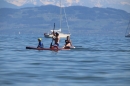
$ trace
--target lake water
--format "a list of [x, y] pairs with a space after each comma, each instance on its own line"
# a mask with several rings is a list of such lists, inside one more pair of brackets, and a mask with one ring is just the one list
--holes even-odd
[[[42, 37], [42, 42], [44, 43], [44, 47], [49, 47], [50, 44], [52, 40], [47, 38], [44, 38], [43, 35], [25, 35], [19, 34], [21, 35], [0, 35], [0, 86], [130, 86], [130, 38], [126, 38], [121, 36], [95, 36], [75, 35], [71, 37], [74, 46], [78, 46], [77, 47], [76, 49], [59, 51], [58, 52], [52, 51], [25, 50], [25, 46], [37, 46], [38, 42], [37, 43], [37, 38]], [[62, 47], [64, 43], [64, 39], [61, 39], [60, 43], [60, 47]]]

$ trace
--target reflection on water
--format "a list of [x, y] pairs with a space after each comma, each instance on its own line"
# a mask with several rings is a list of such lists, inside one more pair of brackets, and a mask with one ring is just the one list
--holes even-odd
[[[40, 36], [32, 36], [24, 35], [14, 36], [16, 35], [9, 36], [5, 35], [1, 35], [0, 38], [0, 86], [129, 86], [130, 84], [130, 51], [130, 44], [129, 46], [130, 39], [115, 37], [116, 38], [110, 37], [111, 38], [100, 37], [100, 39], [97, 37], [86, 37], [88, 38], [80, 37], [78, 38], [72, 37], [73, 44], [81, 47], [67, 51], [60, 51], [56, 52], [52, 51], [44, 51], [30, 50], [26, 50], [25, 47], [29, 45], [32, 46], [36, 46], [37, 44], [37, 38]], [[49, 47], [49, 46], [51, 39], [43, 38], [43, 42], [45, 47]], [[62, 39], [60, 45], [60, 46], [64, 45], [64, 39]]]

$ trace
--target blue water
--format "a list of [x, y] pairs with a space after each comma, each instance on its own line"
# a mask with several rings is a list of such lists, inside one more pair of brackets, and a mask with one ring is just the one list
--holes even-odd
[[[77, 48], [72, 50], [65, 50], [56, 52], [54, 51], [46, 51], [30, 50], [26, 50], [25, 47], [28, 46], [37, 46], [38, 43], [37, 40], [38, 37], [42, 37], [42, 42], [44, 43], [44, 47], [49, 47], [50, 44], [52, 40], [50, 39], [44, 38], [43, 35], [25, 35], [19, 34], [21, 35], [0, 35], [0, 86], [130, 86], [130, 38], [126, 38], [121, 36], [86, 36], [76, 35], [71, 37], [74, 46], [77, 46]], [[60, 43], [60, 47], [62, 47], [64, 43], [64, 39], [61, 39]]]

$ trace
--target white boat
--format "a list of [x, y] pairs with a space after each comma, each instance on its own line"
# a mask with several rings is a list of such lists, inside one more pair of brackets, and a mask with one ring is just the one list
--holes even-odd
[[[56, 30], [53, 31], [59, 33], [59, 37], [63, 38], [67, 38], [65, 37], [72, 35], [70, 33], [66, 34], [61, 32], [61, 25], [62, 15], [61, 14], [62, 14], [61, 1], [62, 0], [60, 0], [60, 29]], [[51, 31], [47, 33], [44, 33], [44, 37], [48, 38], [52, 38], [53, 34], [52, 35], [53, 30], [49, 30]], [[68, 32], [69, 30], [69, 28], [66, 16], [65, 9], [64, 7], [64, 10], [66, 21], [68, 28]]]
[[125, 37], [130, 37], [130, 19], [129, 21], [128, 26], [126, 30]]
[[[54, 32], [55, 32], [59, 33], [59, 37], [63, 38], [67, 38], [66, 37], [71, 35], [69, 34], [65, 34], [61, 32], [61, 29], [57, 30], [54, 30]], [[48, 38], [52, 38], [53, 36], [52, 32], [53, 34], [53, 29], [52, 31], [51, 29], [49, 33], [44, 33], [44, 37]]]

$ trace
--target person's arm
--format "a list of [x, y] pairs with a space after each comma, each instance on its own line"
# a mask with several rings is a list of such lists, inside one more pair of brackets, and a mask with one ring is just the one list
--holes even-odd
[[60, 41], [60, 37], [58, 37], [58, 44]]
[[53, 36], [55, 36], [55, 32], [53, 30], [52, 34], [53, 32]]
[[53, 30], [53, 36], [52, 37], [54, 41], [56, 37], [56, 36], [55, 32]]
[[70, 41], [70, 45], [73, 46], [71, 40]]

